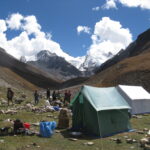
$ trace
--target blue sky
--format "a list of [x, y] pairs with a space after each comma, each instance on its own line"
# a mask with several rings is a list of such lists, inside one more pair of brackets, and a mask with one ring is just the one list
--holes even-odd
[[[110, 6], [107, 9], [103, 7], [107, 0], [0, 0], [0, 19], [6, 20], [11, 14], [18, 13], [24, 16], [28, 16], [33, 15], [36, 17], [38, 23], [41, 27], [41, 31], [46, 33], [51, 32], [52, 40], [58, 43], [63, 51], [74, 57], [86, 55], [86, 54], [93, 42], [92, 41], [91, 37], [94, 32], [95, 28], [95, 24], [100, 21], [104, 17], [108, 17], [112, 20], [120, 22], [123, 28], [128, 28], [132, 36], [132, 40], [136, 39], [137, 35], [149, 28], [150, 22], [150, 8], [142, 5], [143, 4], [135, 4], [134, 6], [130, 6], [129, 1], [127, 0], [127, 5], [121, 2], [117, 2], [117, 0], [109, 0], [115, 2], [117, 8]], [[22, 32], [20, 30], [16, 30], [8, 29], [6, 32], [7, 39], [10, 40], [18, 35]], [[90, 33], [88, 34], [84, 32], [77, 33], [77, 28], [80, 24], [80, 26], [85, 26], [90, 28]], [[91, 10], [97, 6], [98, 10]], [[32, 35], [29, 36], [32, 37]]]

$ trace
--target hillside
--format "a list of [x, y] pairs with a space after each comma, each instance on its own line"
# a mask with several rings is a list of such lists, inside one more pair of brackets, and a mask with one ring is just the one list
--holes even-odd
[[56, 88], [59, 86], [59, 82], [56, 81], [52, 79], [45, 73], [34, 67], [19, 61], [10, 55], [6, 53], [3, 49], [0, 48], [0, 71], [1, 69], [0, 76], [1, 84], [6, 85], [4, 86], [9, 86], [9, 85], [13, 86], [17, 86], [21, 87], [24, 86], [28, 88], [40, 87], [45, 88], [49, 87], [50, 88]]
[[150, 92], [150, 58], [150, 52], [148, 52], [140, 55], [129, 58], [122, 61], [112, 66], [101, 72], [96, 74], [89, 79], [86, 83], [87, 84], [98, 86], [115, 86], [119, 84], [136, 85], [140, 85]]

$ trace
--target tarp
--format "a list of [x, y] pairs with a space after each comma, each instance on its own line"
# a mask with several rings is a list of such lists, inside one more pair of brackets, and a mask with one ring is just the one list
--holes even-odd
[[54, 133], [54, 131], [56, 127], [56, 122], [54, 121], [50, 121], [52, 122], [40, 122], [40, 135], [43, 137], [51, 137]]

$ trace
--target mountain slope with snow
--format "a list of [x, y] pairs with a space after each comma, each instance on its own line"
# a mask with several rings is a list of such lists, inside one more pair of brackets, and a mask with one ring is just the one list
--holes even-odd
[[52, 78], [60, 80], [67, 80], [73, 78], [75, 78], [83, 76], [82, 72], [80, 71], [74, 66], [68, 62], [62, 57], [59, 56], [54, 53], [50, 53], [52, 52], [45, 50], [43, 50], [39, 52], [36, 57], [36, 61], [28, 61], [29, 64], [33, 65], [38, 68], [39, 68], [49, 74]]

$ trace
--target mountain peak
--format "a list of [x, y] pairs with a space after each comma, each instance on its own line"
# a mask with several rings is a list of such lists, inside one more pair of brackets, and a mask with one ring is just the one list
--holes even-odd
[[43, 61], [48, 61], [50, 57], [53, 57], [58, 56], [54, 53], [49, 52], [51, 51], [46, 50], [42, 50], [38, 53], [37, 54], [37, 60], [43, 60], [41, 61], [45, 60]]

